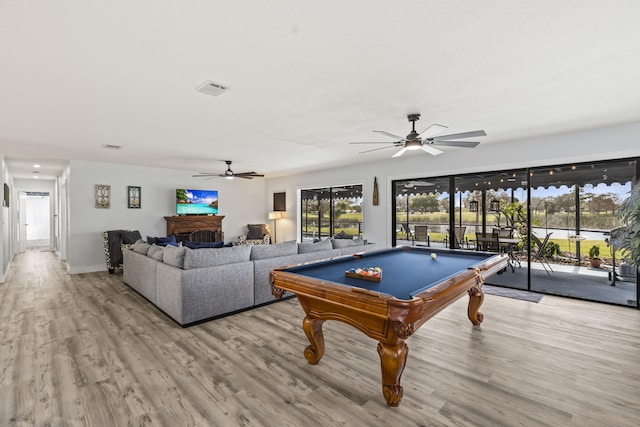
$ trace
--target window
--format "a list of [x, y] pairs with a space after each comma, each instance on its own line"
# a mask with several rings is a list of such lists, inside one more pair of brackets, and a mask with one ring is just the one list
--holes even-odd
[[307, 189], [301, 191], [301, 235], [303, 241], [311, 241], [344, 233], [356, 237], [361, 237], [363, 232], [362, 197], [362, 185], [352, 185], [347, 186]]

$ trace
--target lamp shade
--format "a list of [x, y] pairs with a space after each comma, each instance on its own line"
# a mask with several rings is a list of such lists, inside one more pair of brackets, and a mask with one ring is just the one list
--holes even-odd
[[284, 212], [278, 211], [271, 211], [270, 213], [269, 211], [268, 217], [270, 220], [274, 220], [283, 218], [284, 216]]

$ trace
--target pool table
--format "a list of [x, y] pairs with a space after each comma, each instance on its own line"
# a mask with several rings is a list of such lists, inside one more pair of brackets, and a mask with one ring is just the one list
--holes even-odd
[[[321, 325], [327, 320], [337, 320], [349, 324], [379, 342], [377, 348], [381, 362], [383, 396], [389, 406], [399, 406], [403, 391], [400, 381], [409, 349], [404, 341], [429, 319], [465, 294], [469, 294], [468, 317], [474, 325], [480, 325], [484, 316], [478, 311], [484, 297], [482, 286], [485, 277], [507, 270], [508, 257], [503, 254], [456, 250], [442, 250], [414, 247], [398, 247], [390, 249], [359, 254], [306, 264], [273, 269], [270, 275], [272, 291], [276, 298], [281, 298], [287, 290], [296, 295], [306, 315], [302, 325], [310, 344], [303, 353], [310, 364], [317, 365], [324, 353], [324, 338]], [[382, 271], [381, 279], [347, 277], [345, 273], [353, 268], [364, 268], [380, 267]]]

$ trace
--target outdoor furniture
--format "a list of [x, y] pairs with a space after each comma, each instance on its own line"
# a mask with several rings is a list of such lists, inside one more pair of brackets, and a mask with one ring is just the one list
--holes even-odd
[[545, 250], [549, 242], [550, 235], [553, 233], [549, 232], [546, 236], [542, 242], [539, 237], [532, 233], [530, 234], [533, 244], [531, 248], [531, 255], [535, 260], [539, 261], [545, 270], [548, 275], [553, 271], [549, 263], [545, 253]]
[[500, 252], [500, 247], [499, 238], [497, 233], [493, 233], [490, 235], [476, 232], [476, 250], [481, 251], [496, 252]]
[[428, 233], [428, 226], [424, 225], [415, 225], [414, 228], [414, 241], [417, 242], [422, 242], [426, 243], [427, 246], [430, 246], [430, 237]]
[[414, 234], [411, 230], [408, 223], [401, 223], [401, 230], [405, 233], [407, 241], [408, 240], [413, 241], [414, 239]]
[[[469, 248], [469, 243], [465, 236], [467, 226], [454, 226], [453, 240], [450, 246], [451, 249], [457, 249], [465, 247]], [[451, 230], [447, 229], [449, 235]], [[446, 243], [448, 238], [445, 238], [445, 243]]]

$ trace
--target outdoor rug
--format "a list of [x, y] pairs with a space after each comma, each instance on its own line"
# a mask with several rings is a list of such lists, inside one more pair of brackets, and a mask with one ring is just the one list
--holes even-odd
[[488, 285], [484, 285], [483, 290], [485, 294], [495, 295], [505, 297], [523, 300], [536, 303], [540, 302], [543, 296], [543, 294], [515, 289], [499, 287], [495, 286]]

